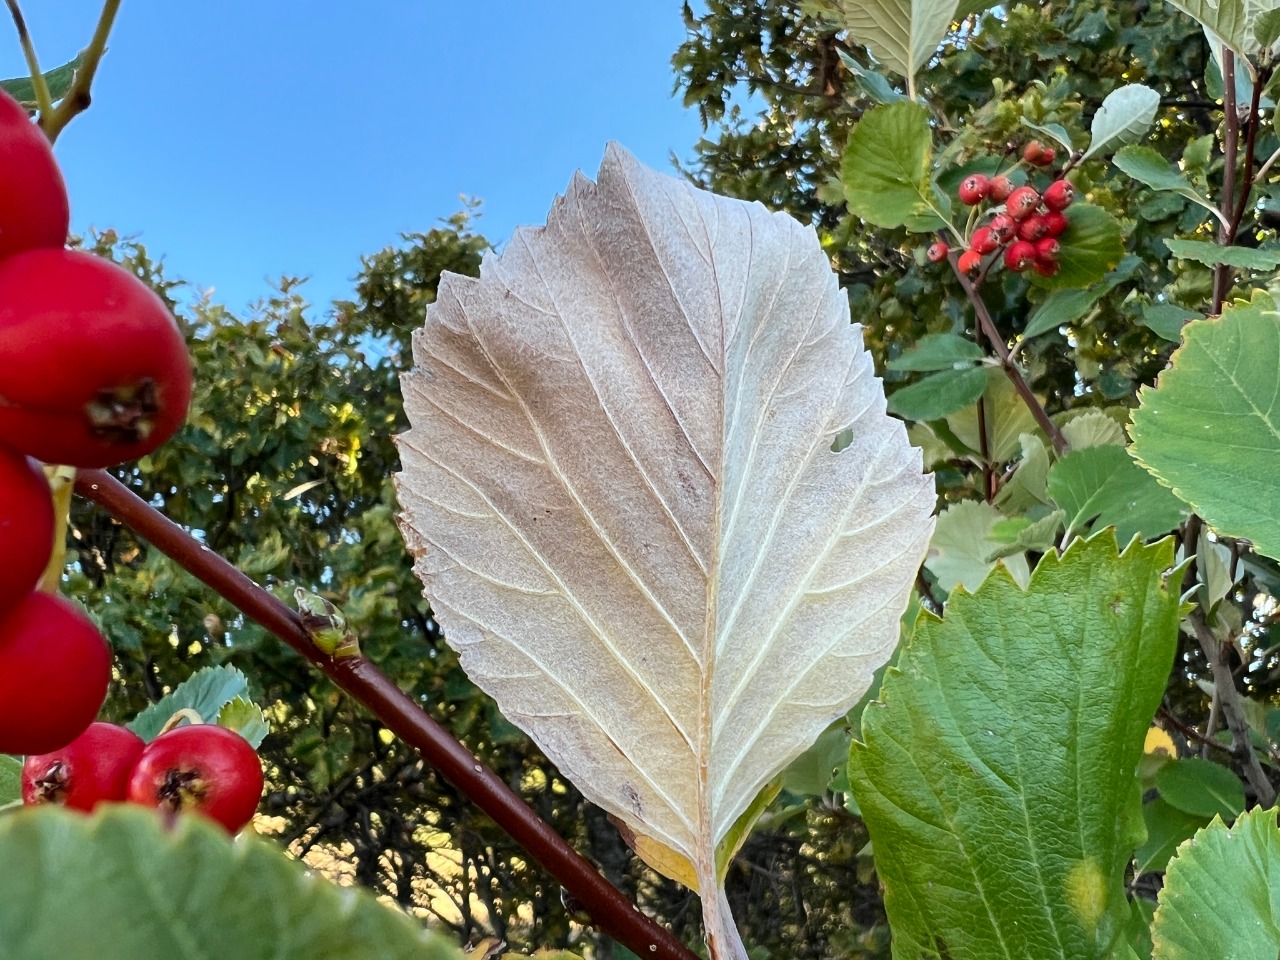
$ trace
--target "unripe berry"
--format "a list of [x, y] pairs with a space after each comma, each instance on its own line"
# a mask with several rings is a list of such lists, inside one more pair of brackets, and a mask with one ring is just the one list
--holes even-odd
[[959, 258], [957, 266], [958, 270], [963, 274], [972, 275], [981, 267], [982, 255], [975, 250], [970, 249], [965, 251]]
[[1036, 211], [1041, 201], [1041, 197], [1035, 189], [1029, 186], [1023, 186], [1015, 189], [1006, 200], [1006, 210], [1009, 216], [1016, 220], [1020, 220]]
[[989, 221], [988, 226], [996, 236], [1001, 243], [1007, 242], [1015, 237], [1017, 222], [1006, 213], [998, 213]]
[[1007, 176], [999, 175], [990, 179], [989, 183], [988, 196], [990, 200], [996, 203], [1004, 203], [1014, 188], [1012, 181]]
[[1018, 223], [1017, 234], [1020, 239], [1030, 242], [1034, 242], [1047, 235], [1047, 226], [1042, 216], [1032, 213]]
[[1043, 159], [1047, 148], [1038, 140], [1031, 140], [1024, 148], [1022, 155], [1025, 162], [1035, 165], [1044, 165]]
[[1059, 236], [1067, 229], [1069, 222], [1063, 213], [1059, 211], [1050, 211], [1044, 214], [1042, 218], [1045, 224], [1046, 230], [1046, 236], [1053, 237]]
[[1075, 198], [1074, 188], [1070, 182], [1063, 178], [1052, 183], [1046, 190], [1042, 199], [1046, 207], [1051, 211], [1059, 212], [1071, 205]]
[[961, 202], [967, 205], [972, 206], [977, 204], [987, 197], [991, 183], [984, 174], [971, 174], [961, 182], [958, 192]]
[[1055, 239], [1047, 236], [1037, 241], [1034, 245], [1037, 262], [1056, 262], [1060, 249], [1060, 243]]
[[949, 245], [944, 241], [939, 241], [932, 244], [927, 250], [926, 254], [928, 261], [936, 263], [945, 259], [949, 252]]
[[1011, 244], [1005, 252], [1005, 265], [1010, 271], [1021, 272], [1025, 270], [1035, 262], [1036, 254], [1035, 247], [1029, 242], [1020, 240]]
[[970, 239], [970, 248], [982, 255], [995, 251], [1000, 245], [1000, 240], [990, 226], [984, 226], [974, 230]]

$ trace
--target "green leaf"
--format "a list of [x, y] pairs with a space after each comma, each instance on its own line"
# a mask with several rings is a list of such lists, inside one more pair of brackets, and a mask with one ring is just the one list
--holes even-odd
[[[997, 560], [992, 555], [999, 551], [1000, 542], [990, 538], [991, 530], [1005, 518], [993, 507], [982, 501], [962, 501], [950, 505], [938, 518], [925, 565], [936, 579], [939, 587], [949, 593], [959, 585], [971, 592], [975, 591], [997, 564]], [[1030, 577], [1025, 556], [1006, 555], [1000, 560], [1016, 581], [1025, 584]]]
[[[83, 62], [83, 53], [72, 60], [43, 74], [45, 82], [49, 89], [51, 99], [55, 104], [64, 97], [74, 81], [75, 74]], [[33, 110], [36, 106], [36, 101], [33, 82], [30, 76], [0, 80], [0, 87], [26, 107]]]
[[1091, 122], [1091, 141], [1082, 158], [1087, 159], [1104, 150], [1123, 144], [1131, 143], [1141, 137], [1150, 127], [1159, 106], [1160, 97], [1157, 91], [1142, 84], [1135, 83], [1119, 87], [1106, 96]]
[[1260, 48], [1267, 49], [1275, 45], [1280, 38], [1280, 9], [1271, 9], [1259, 15], [1253, 24], [1254, 36]]
[[21, 780], [22, 760], [16, 757], [0, 753], [0, 808], [15, 802], [21, 802]]
[[1018, 553], [1030, 551], [1038, 553], [1047, 552], [1057, 541], [1057, 535], [1065, 518], [1064, 511], [1056, 510], [1036, 520], [1025, 517], [1017, 517], [997, 522], [988, 532], [987, 540], [998, 545], [995, 550], [987, 555], [988, 560], [1000, 559]]
[[1123, 447], [1127, 444], [1124, 431], [1119, 421], [1101, 410], [1090, 410], [1061, 424], [1061, 430], [1071, 450], [1078, 450], [1098, 446], [1111, 445]]
[[837, 0], [836, 7], [850, 40], [868, 48], [877, 61], [910, 81], [914, 75], [935, 53], [951, 25], [959, 0]]
[[1060, 238], [1059, 271], [1053, 278], [1034, 278], [1037, 285], [1052, 289], [1089, 287], [1103, 280], [1108, 272], [1120, 262], [1124, 252], [1120, 224], [1111, 214], [1094, 205], [1077, 202], [1065, 211], [1069, 226]]
[[1176, 343], [1180, 341], [1183, 326], [1189, 321], [1203, 318], [1202, 314], [1171, 304], [1154, 304], [1143, 309], [1143, 324], [1162, 338]]
[[1019, 438], [1021, 457], [1011, 479], [1001, 489], [995, 501], [997, 507], [1009, 513], [1019, 513], [1048, 504], [1047, 483], [1049, 464], [1048, 450], [1044, 442], [1032, 434], [1024, 433]]
[[938, 420], [975, 403], [982, 394], [987, 382], [988, 374], [985, 367], [976, 367], [964, 370], [951, 370], [933, 374], [912, 385], [897, 389], [888, 399], [888, 411], [905, 419], [920, 421]]
[[244, 960], [363, 960], [371, 956], [420, 960], [461, 960], [458, 950], [360, 889], [338, 887], [315, 877], [272, 844], [247, 835], [233, 841], [217, 827], [199, 817], [183, 817], [170, 829], [153, 812], [126, 805], [107, 805], [92, 817], [52, 807], [22, 810], [0, 819], [0, 954], [7, 960], [47, 960], [54, 957], [120, 960], [231, 957]]
[[166, 696], [140, 713], [127, 726], [146, 741], [154, 739], [169, 719], [180, 709], [192, 709], [207, 722], [214, 722], [224, 706], [237, 698], [247, 698], [249, 689], [246, 677], [237, 669], [228, 665], [205, 667], [195, 673]]
[[1241, 269], [1261, 271], [1271, 270], [1280, 265], [1280, 249], [1262, 249], [1233, 246], [1223, 246], [1212, 242], [1171, 239], [1164, 239], [1164, 243], [1175, 257], [1191, 260], [1210, 266], [1223, 264]]
[[967, 369], [985, 356], [982, 348], [972, 341], [956, 334], [925, 334], [908, 351], [885, 364], [887, 369], [898, 371], [935, 371], [955, 369]]
[[1085, 315], [1106, 290], [1061, 289], [1053, 292], [1045, 299], [1029, 318], [1023, 336], [1029, 338], [1070, 323]]
[[1239, 54], [1247, 54], [1252, 48], [1252, 33], [1248, 30], [1245, 0], [1168, 0], [1171, 4], [1201, 24], [1207, 32], [1212, 32], [1224, 43]]
[[1263, 554], [1280, 559], [1280, 499], [1276, 495], [1276, 479], [1280, 474], [1280, 418], [1276, 398], [1280, 390], [1280, 371], [1275, 360], [1280, 354], [1280, 317], [1271, 298], [1259, 293], [1251, 303], [1232, 306], [1218, 318], [1192, 321], [1183, 328], [1184, 344], [1174, 353], [1171, 368], [1162, 373], [1156, 389], [1144, 388], [1139, 392], [1140, 406], [1133, 412], [1132, 455], [1223, 535], [1250, 539]]
[[1184, 520], [1188, 512], [1182, 502], [1140, 469], [1136, 469], [1133, 461], [1124, 448], [1112, 446], [1098, 446], [1068, 453], [1049, 470], [1048, 489], [1054, 501], [1067, 512], [1067, 535], [1114, 525], [1119, 542], [1126, 543], [1136, 534], [1148, 539], [1171, 531]]
[[848, 720], [842, 717], [825, 730], [811, 747], [794, 760], [781, 775], [783, 788], [792, 793], [821, 797], [829, 790], [831, 784], [842, 772], [847, 760], [852, 731]]
[[1178, 845], [1209, 823], [1210, 817], [1187, 813], [1158, 798], [1143, 805], [1143, 815], [1147, 833], [1147, 838], [1135, 853], [1135, 875], [1151, 872], [1163, 872]]
[[884, 227], [900, 227], [913, 215], [927, 212], [933, 202], [930, 174], [931, 135], [927, 110], [915, 102], [903, 101], [874, 107], [865, 113], [852, 132], [843, 157], [842, 178], [850, 211], [867, 222]]
[[855, 80], [860, 89], [875, 103], [889, 103], [905, 99], [903, 95], [895, 90], [884, 75], [876, 71], [868, 70], [842, 50], [837, 50], [838, 55]]
[[1280, 949], [1280, 832], [1276, 826], [1276, 811], [1259, 808], [1242, 815], [1230, 829], [1217, 819], [1183, 845], [1168, 865], [1152, 927], [1154, 945], [1153, 960], [1275, 960]]
[[1126, 146], [1113, 157], [1114, 164], [1130, 177], [1157, 191], [1172, 191], [1202, 206], [1221, 220], [1223, 215], [1208, 199], [1200, 194], [1181, 172], [1169, 164], [1159, 152], [1149, 146]]
[[[1020, 436], [1025, 433], [1036, 433], [1039, 429], [1034, 417], [1008, 377], [996, 369], [991, 369], [988, 381], [983, 393], [985, 420], [989, 457], [994, 462], [1002, 462], [1012, 459], [1021, 449]], [[947, 425], [955, 436], [971, 450], [977, 452], [982, 449], [976, 405], [966, 408], [947, 418]]]
[[224, 705], [219, 711], [216, 718], [218, 725], [237, 731], [256, 749], [260, 746], [263, 740], [270, 731], [268, 722], [261, 708], [245, 697], [237, 697]]
[[1172, 542], [1131, 546], [1120, 556], [1110, 535], [1074, 543], [1061, 558], [1049, 553], [1038, 566], [1025, 593], [1004, 573], [994, 573], [974, 595], [953, 594], [942, 621], [925, 613], [882, 689], [882, 703], [867, 706], [862, 727], [865, 744], [854, 743], [849, 778], [871, 836], [894, 940], [894, 956], [984, 960], [991, 957], [1078, 958], [1107, 956], [1107, 946], [1130, 920], [1124, 882], [1140, 813], [1134, 775], [1148, 725], [1162, 696], [1177, 647], [1178, 591], [1162, 577], [1173, 561]]
[[1157, 774], [1156, 784], [1161, 796], [1168, 804], [1182, 812], [1207, 818], [1217, 815], [1231, 819], [1244, 811], [1246, 802], [1243, 784], [1232, 771], [1216, 763], [1195, 757], [1187, 757], [1165, 764]]
[[1041, 133], [1053, 139], [1064, 147], [1069, 153], [1075, 150], [1069, 134], [1065, 128], [1059, 124], [1053, 123], [1041, 125], [1034, 123], [1023, 117], [1020, 123], [1035, 131]]

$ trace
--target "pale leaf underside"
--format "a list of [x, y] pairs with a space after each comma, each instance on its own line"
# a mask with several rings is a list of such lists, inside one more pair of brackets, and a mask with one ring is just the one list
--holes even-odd
[[[402, 379], [411, 430], [400, 438], [402, 525], [437, 618], [469, 674], [592, 801], [694, 863], [701, 883], [713, 876], [714, 847], [763, 786], [857, 700], [897, 641], [898, 621], [932, 529], [933, 488], [899, 422], [886, 418], [883, 391], [813, 230], [759, 206], [714, 196], [640, 166], [626, 151], [610, 146], [596, 184], [578, 174], [542, 228], [518, 230], [500, 257], [486, 258], [479, 280], [447, 275], [414, 346], [415, 369]], [[853, 443], [838, 455], [829, 448], [843, 430], [852, 430]]]
[[842, 22], [854, 40], [867, 46], [879, 62], [904, 77], [912, 77], [936, 52], [957, 13], [958, 0], [836, 0]]

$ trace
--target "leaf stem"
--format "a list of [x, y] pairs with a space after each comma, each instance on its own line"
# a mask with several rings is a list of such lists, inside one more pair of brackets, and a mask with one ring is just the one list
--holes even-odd
[[83, 59], [66, 94], [47, 115], [42, 109], [40, 124], [51, 144], [73, 118], [87, 109], [91, 102], [90, 88], [102, 57], [106, 50], [107, 41], [122, 0], [105, 0], [92, 39], [82, 55]]
[[363, 656], [328, 657], [316, 648], [297, 613], [137, 496], [112, 475], [102, 470], [83, 470], [77, 478], [76, 491], [128, 527], [290, 646], [374, 715], [503, 828], [537, 860], [586, 908], [601, 930], [640, 957], [661, 960], [697, 960], [676, 936], [643, 914], [498, 777], [422, 709], [420, 705]]
[[42, 117], [48, 114], [52, 109], [52, 102], [50, 92], [39, 65], [38, 58], [19, 5], [17, 0], [6, 0], [17, 31], [20, 44], [23, 50], [32, 81], [37, 107]]

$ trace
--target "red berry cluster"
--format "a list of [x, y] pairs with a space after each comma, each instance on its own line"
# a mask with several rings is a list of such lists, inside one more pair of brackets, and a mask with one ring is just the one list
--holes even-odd
[[[111, 675], [111, 652], [103, 636], [78, 606], [36, 588], [52, 556], [56, 525], [48, 483], [37, 461], [86, 468], [110, 466], [148, 454], [168, 439], [184, 421], [193, 386], [185, 339], [163, 301], [135, 275], [108, 260], [65, 247], [70, 219], [65, 184], [46, 137], [19, 103], [0, 90], [0, 752], [36, 758], [65, 751], [111, 768], [109, 787], [93, 773], [79, 786], [46, 768], [32, 782], [46, 784], [34, 793], [50, 799], [118, 794], [119, 761], [132, 734], [105, 732], [94, 720], [104, 702]], [[130, 783], [129, 795], [141, 799], [145, 788]], [[170, 765], [164, 776], [181, 778], [179, 766]], [[163, 736], [146, 748], [156, 753]]]
[[[1074, 187], [1065, 179], [1056, 179], [1041, 193], [1029, 185], [1015, 186], [1006, 174], [992, 177], [976, 173], [965, 177], [957, 190], [962, 203], [973, 208], [986, 201], [992, 204], [990, 220], [970, 231], [967, 248], [958, 257], [957, 269], [969, 276], [977, 273], [987, 256], [1002, 253], [1004, 266], [1015, 273], [1030, 270], [1049, 278], [1059, 271], [1060, 237], [1069, 226], [1064, 210], [1075, 200]], [[1034, 166], [1047, 166], [1054, 161], [1055, 151], [1033, 140], [1023, 151], [1023, 159]], [[945, 240], [928, 247], [927, 258], [934, 263], [945, 259], [951, 251]]]
[[22, 774], [22, 799], [28, 804], [53, 803], [88, 812], [102, 802], [125, 801], [156, 808], [171, 815], [186, 811], [203, 814], [234, 834], [247, 825], [255, 813], [264, 783], [260, 762], [251, 744], [233, 730], [213, 724], [176, 726], [147, 743], [125, 727], [95, 721], [84, 733], [62, 749], [25, 758]]

